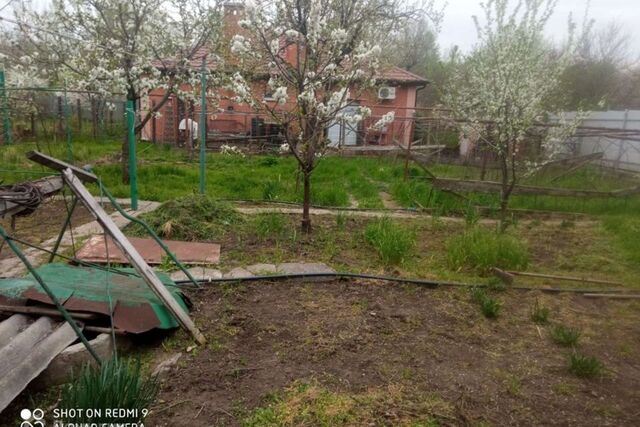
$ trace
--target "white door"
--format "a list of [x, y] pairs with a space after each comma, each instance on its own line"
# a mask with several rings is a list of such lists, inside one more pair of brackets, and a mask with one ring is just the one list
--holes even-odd
[[[328, 127], [327, 132], [328, 138], [330, 141], [329, 146], [333, 147], [344, 146], [353, 146], [357, 144], [357, 132], [359, 123], [351, 124], [348, 120], [338, 119], [333, 124]], [[348, 106], [343, 110], [345, 117], [356, 113], [358, 106]]]

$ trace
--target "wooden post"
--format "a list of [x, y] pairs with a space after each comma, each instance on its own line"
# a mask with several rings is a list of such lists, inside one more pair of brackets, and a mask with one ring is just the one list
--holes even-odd
[[35, 138], [37, 135], [36, 131], [35, 114], [32, 112], [30, 115], [30, 116], [31, 136]]
[[158, 277], [155, 272], [146, 262], [113, 221], [78, 178], [74, 174], [71, 169], [64, 169], [63, 174], [64, 180], [89, 211], [93, 214], [104, 229], [111, 237], [116, 246], [120, 249], [141, 277], [176, 319], [181, 326], [191, 333], [197, 342], [202, 345], [206, 343], [206, 339], [181, 306], [177, 302]]
[[98, 135], [97, 131], [98, 125], [97, 120], [98, 122], [98, 117], [95, 97], [91, 97], [91, 105], [92, 127], [92, 133], [94, 140], [96, 140]]
[[63, 127], [63, 123], [64, 117], [63, 110], [62, 97], [58, 95], [57, 100], [58, 120], [58, 125], [57, 127], [59, 136], [62, 136], [64, 131]]

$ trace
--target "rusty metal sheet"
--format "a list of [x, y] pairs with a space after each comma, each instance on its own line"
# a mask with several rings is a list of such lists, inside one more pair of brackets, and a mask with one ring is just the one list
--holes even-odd
[[[191, 242], [165, 240], [163, 241], [183, 264], [218, 264], [220, 256], [220, 245], [211, 243]], [[104, 264], [110, 261], [111, 263], [128, 264], [129, 262], [122, 252], [117, 247], [109, 237], [106, 249], [104, 236], [98, 235], [91, 238], [85, 244], [76, 254], [76, 258], [88, 262]], [[149, 265], [160, 265], [166, 254], [158, 244], [152, 239], [136, 238], [128, 238], [130, 242]], [[107, 258], [107, 247], [108, 249], [108, 259]]]

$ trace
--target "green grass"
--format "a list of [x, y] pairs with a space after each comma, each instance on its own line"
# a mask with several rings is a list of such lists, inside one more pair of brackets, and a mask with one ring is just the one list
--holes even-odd
[[451, 238], [447, 243], [447, 257], [450, 268], [457, 270], [464, 268], [474, 269], [482, 274], [487, 274], [492, 267], [504, 269], [526, 269], [529, 262], [528, 250], [525, 243], [508, 234], [500, 233], [481, 227], [477, 226], [466, 229], [463, 233]]
[[569, 372], [570, 372], [580, 378], [594, 378], [602, 375], [604, 368], [604, 364], [599, 360], [596, 357], [583, 355], [575, 353], [570, 355], [569, 362]]
[[365, 231], [365, 238], [373, 247], [377, 252], [381, 260], [385, 265], [389, 266], [402, 264], [411, 253], [415, 246], [415, 236], [411, 231], [396, 223], [395, 224], [391, 218], [385, 217], [374, 221], [368, 224]]
[[580, 332], [577, 329], [560, 325], [556, 325], [550, 329], [550, 333], [552, 340], [556, 343], [563, 346], [568, 347], [572, 347], [577, 345], [580, 336]]
[[260, 240], [265, 241], [270, 239], [278, 241], [284, 237], [290, 229], [286, 216], [278, 213], [267, 213], [263, 214], [260, 214], [251, 219], [251, 226], [254, 233], [258, 236]]
[[640, 219], [637, 215], [633, 216], [629, 215], [619, 215], [615, 216], [607, 216], [603, 218], [603, 224], [605, 229], [614, 236], [614, 244], [620, 248], [627, 262], [636, 266], [640, 265]]
[[[433, 189], [424, 171], [413, 165], [409, 167], [409, 178], [405, 179], [404, 162], [395, 158], [341, 157], [328, 156], [321, 159], [312, 176], [312, 202], [316, 205], [347, 207], [352, 197], [362, 208], [382, 208], [379, 191], [388, 191], [400, 206], [412, 208], [430, 208], [441, 214], [464, 215], [470, 223], [476, 222], [476, 213], [470, 210], [470, 203], [450, 194]], [[289, 156], [260, 155], [242, 157], [208, 153], [206, 157], [206, 187], [208, 195], [220, 199], [249, 199], [302, 202], [302, 185], [295, 160]], [[139, 194], [141, 199], [164, 201], [198, 192], [199, 175], [197, 162], [189, 162], [188, 153], [170, 146], [140, 142], [137, 149]], [[598, 198], [568, 198], [541, 196], [513, 196], [510, 204], [512, 208], [605, 214], [634, 214], [640, 211], [640, 195], [614, 199]], [[118, 138], [99, 142], [86, 138], [73, 138], [73, 156], [75, 165], [95, 164], [94, 170], [103, 180], [112, 193], [118, 197], [129, 197], [129, 187], [121, 182], [121, 167], [118, 161], [121, 143]], [[58, 158], [67, 160], [67, 147], [64, 141], [44, 140], [40, 142], [28, 142], [0, 147], [0, 179], [7, 183], [39, 177], [52, 171], [31, 163], [23, 156], [26, 151], [37, 149]], [[554, 174], [535, 176], [523, 179], [523, 184], [602, 190], [610, 190], [629, 187], [639, 184], [637, 179], [619, 175], [596, 167], [586, 167], [553, 183], [549, 179]], [[477, 168], [451, 165], [434, 165], [429, 168], [436, 176], [470, 179], [478, 179], [480, 173]], [[468, 194], [471, 203], [497, 210], [499, 202], [497, 194]], [[492, 171], [486, 178], [495, 180], [496, 176]]]
[[[102, 422], [135, 423], [143, 420], [157, 396], [161, 384], [156, 377], [149, 377], [142, 372], [139, 361], [114, 358], [103, 363], [102, 367], [96, 367], [92, 365], [85, 366], [71, 382], [63, 388], [58, 408], [63, 410], [68, 409], [84, 410], [85, 416], [65, 419], [66, 422], [77, 423], [93, 423]], [[121, 418], [106, 415], [106, 409], [136, 410], [135, 414]], [[101, 416], [86, 416], [88, 409], [101, 410]]]

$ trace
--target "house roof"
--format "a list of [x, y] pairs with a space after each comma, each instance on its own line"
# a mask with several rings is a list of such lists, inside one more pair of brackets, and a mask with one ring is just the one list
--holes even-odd
[[381, 80], [403, 84], [410, 84], [421, 85], [429, 83], [428, 80], [413, 73], [397, 66], [394, 66], [390, 68], [383, 71], [380, 77]]
[[[377, 79], [387, 82], [410, 85], [420, 85], [429, 84], [428, 80], [398, 66], [393, 66], [384, 70]], [[188, 67], [194, 69], [200, 69], [202, 64], [202, 60], [206, 55], [206, 65], [209, 70], [216, 70], [219, 65], [217, 60], [217, 55], [211, 53], [211, 51], [208, 47], [202, 46], [195, 52], [188, 62]], [[176, 58], [166, 58], [168, 59], [154, 61], [154, 65], [161, 69], [165, 69], [174, 68], [176, 63]]]

